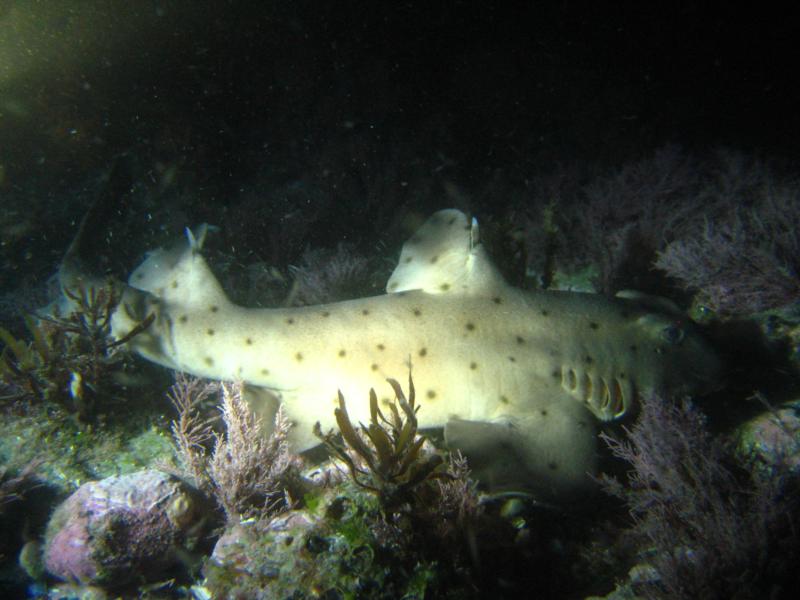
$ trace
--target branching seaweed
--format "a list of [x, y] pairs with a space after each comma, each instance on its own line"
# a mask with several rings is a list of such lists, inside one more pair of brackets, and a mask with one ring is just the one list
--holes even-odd
[[16, 338], [7, 330], [0, 328], [0, 339], [6, 344], [0, 356], [0, 377], [10, 392], [5, 398], [26, 398], [59, 403], [75, 413], [82, 420], [88, 420], [93, 414], [95, 400], [110, 383], [110, 376], [118, 367], [121, 357], [117, 349], [150, 326], [153, 316], [148, 317], [124, 337], [116, 340], [111, 337], [111, 320], [120, 298], [118, 288], [110, 281], [103, 287], [82, 287], [76, 290], [65, 290], [65, 294], [74, 304], [75, 310], [63, 318], [57, 311], [53, 316], [25, 317], [25, 323], [32, 339], [28, 342]]
[[[262, 420], [253, 413], [243, 396], [243, 386], [239, 384], [208, 382], [179, 375], [169, 395], [178, 413], [178, 419], [173, 421], [172, 430], [177, 454], [183, 476], [189, 478], [202, 491], [215, 498], [231, 521], [268, 514], [289, 506], [286, 490], [292, 487], [298, 470], [299, 459], [289, 452], [288, 435], [291, 425], [281, 409], [276, 412], [273, 429], [268, 433]], [[201, 416], [199, 405], [212, 395], [219, 392], [221, 396], [220, 410], [225, 430], [221, 433], [214, 432], [210, 419]], [[213, 449], [209, 449], [213, 439]]]
[[423, 482], [448, 476], [439, 468], [443, 461], [441, 456], [422, 452], [426, 437], [418, 435], [415, 400], [415, 391], [412, 379], [409, 375], [409, 394], [407, 399], [398, 381], [387, 379], [395, 393], [395, 402], [389, 405], [390, 413], [388, 419], [380, 409], [375, 391], [370, 389], [370, 425], [359, 424], [360, 432], [352, 425], [343, 395], [339, 391], [339, 406], [334, 412], [344, 443], [338, 442], [332, 432], [323, 435], [319, 423], [315, 426], [315, 433], [331, 451], [347, 465], [353, 480], [357, 485], [377, 495], [385, 509], [391, 510], [412, 499], [418, 486]]
[[641, 594], [651, 599], [778, 597], [769, 590], [792, 589], [798, 550], [794, 525], [797, 513], [796, 480], [778, 470], [769, 478], [752, 478], [731, 468], [723, 445], [707, 431], [703, 415], [687, 401], [677, 405], [657, 396], [649, 396], [636, 425], [628, 432], [628, 442], [602, 436], [614, 454], [632, 467], [627, 484], [606, 476], [604, 483], [606, 490], [626, 502], [633, 520], [633, 532], [641, 541], [640, 554], [658, 574], [655, 579], [642, 585]]

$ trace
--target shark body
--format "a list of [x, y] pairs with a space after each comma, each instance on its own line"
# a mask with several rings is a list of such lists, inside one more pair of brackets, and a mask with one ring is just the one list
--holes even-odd
[[719, 376], [719, 360], [700, 335], [676, 315], [653, 310], [634, 301], [570, 292], [522, 291], [507, 284], [490, 261], [478, 239], [478, 224], [455, 209], [436, 212], [405, 245], [384, 295], [310, 307], [269, 309], [244, 308], [230, 302], [200, 253], [203, 232], [172, 250], [154, 252], [132, 273], [112, 322], [112, 334], [120, 339], [151, 313], [156, 316], [149, 329], [130, 340], [130, 347], [145, 358], [171, 368], [208, 378], [240, 381], [270, 391], [273, 411], [280, 402], [293, 423], [294, 448], [301, 451], [318, 443], [311, 430], [318, 420], [324, 429], [333, 427], [338, 390], [344, 394], [353, 420], [369, 420], [368, 393], [372, 387], [384, 403], [393, 396], [386, 377], [401, 378], [411, 370], [421, 406], [420, 426], [444, 428], [446, 444], [467, 454], [473, 473], [491, 489], [525, 491], [552, 498], [575, 494], [584, 488], [596, 466], [596, 423], [618, 419], [632, 411], [637, 395], [650, 390], [685, 394], [704, 390]]

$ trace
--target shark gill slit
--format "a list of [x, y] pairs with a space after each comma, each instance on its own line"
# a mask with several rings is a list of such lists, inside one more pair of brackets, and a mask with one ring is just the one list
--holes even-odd
[[624, 385], [620, 377], [605, 378], [601, 376], [594, 376], [588, 371], [582, 369], [564, 366], [562, 370], [562, 387], [577, 399], [597, 410], [604, 411], [610, 410], [613, 419], [619, 418], [625, 414], [627, 405], [630, 405], [630, 398], [633, 393], [632, 385]]

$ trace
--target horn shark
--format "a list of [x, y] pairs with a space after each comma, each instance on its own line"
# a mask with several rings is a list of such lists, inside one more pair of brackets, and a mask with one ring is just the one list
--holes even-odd
[[352, 418], [365, 421], [369, 418], [368, 390], [374, 388], [383, 402], [389, 402], [393, 392], [385, 380], [411, 371], [422, 407], [419, 417], [421, 427], [443, 428], [446, 445], [464, 451], [476, 476], [491, 489], [532, 492], [541, 497], [562, 498], [584, 490], [597, 466], [596, 433], [598, 422], [617, 420], [632, 412], [638, 395], [651, 390], [673, 393], [691, 393], [705, 391], [718, 380], [721, 365], [715, 353], [691, 324], [668, 311], [628, 299], [611, 299], [592, 294], [516, 289], [505, 282], [480, 243], [478, 223], [456, 209], [437, 211], [405, 244], [384, 295], [302, 308], [253, 309], [237, 306], [229, 300], [201, 254], [205, 230], [203, 226], [175, 248], [153, 252], [131, 275], [112, 321], [112, 335], [122, 339], [147, 316], [155, 316], [149, 328], [129, 341], [129, 348], [152, 362], [202, 377], [243, 382], [269, 391], [293, 422], [292, 439], [296, 451], [319, 444], [312, 432], [314, 423], [333, 428], [339, 390], [345, 395]]

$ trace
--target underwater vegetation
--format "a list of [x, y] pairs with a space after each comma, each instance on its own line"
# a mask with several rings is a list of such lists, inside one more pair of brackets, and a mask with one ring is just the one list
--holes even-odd
[[370, 389], [370, 424], [359, 426], [360, 432], [351, 422], [343, 395], [339, 392], [339, 407], [335, 409], [335, 416], [344, 444], [337, 443], [332, 433], [323, 435], [318, 425], [315, 432], [333, 454], [344, 461], [355, 484], [377, 496], [381, 504], [388, 510], [416, 500], [417, 488], [431, 479], [444, 476], [438, 470], [443, 462], [442, 457], [434, 452], [421, 452], [426, 439], [418, 434], [416, 396], [412, 379], [409, 375], [409, 394], [407, 399], [399, 383], [392, 379], [387, 380], [395, 392], [395, 402], [388, 406], [390, 417], [386, 418], [378, 406], [377, 394]]
[[[18, 519], [19, 515], [14, 514], [14, 509], [21, 506], [27, 494], [33, 489], [41, 485], [37, 472], [38, 464], [35, 460], [13, 473], [5, 466], [0, 466], [0, 530], [10, 529], [10, 521]], [[0, 560], [14, 550], [14, 544], [20, 543], [20, 536], [19, 532], [15, 535], [8, 535], [0, 536]]]
[[[106, 421], [82, 430], [82, 446], [72, 438], [59, 444], [54, 433], [40, 438], [37, 451], [47, 462], [20, 470], [20, 458], [6, 455], [19, 430], [6, 427], [2, 459], [10, 475], [0, 478], [0, 516], [13, 525], [0, 548], [1, 566], [27, 564], [30, 578], [75, 597], [89, 589], [51, 584], [36, 568], [38, 526], [19, 532], [17, 516], [30, 514], [32, 492], [54, 456], [75, 445], [75, 460], [88, 464], [83, 471], [56, 472], [68, 494], [88, 480], [109, 499], [136, 489], [146, 505], [166, 494], [177, 502], [158, 505], [146, 519], [134, 501], [72, 530], [92, 530], [109, 567], [92, 590], [100, 597], [342, 598], [509, 597], [575, 598], [607, 591], [634, 564], [639, 576], [627, 585], [632, 594], [649, 598], [791, 597], [796, 585], [798, 494], [797, 402], [763, 412], [751, 434], [767, 448], [756, 457], [736, 455], [730, 447], [744, 429], [720, 435], [712, 415], [713, 434], [695, 405], [656, 398], [645, 404], [640, 421], [610, 446], [631, 474], [606, 483], [614, 498], [589, 498], [588, 518], [580, 509], [544, 506], [518, 499], [507, 503], [479, 492], [464, 458], [437, 450], [417, 431], [418, 406], [411, 380], [405, 390], [393, 382], [397, 399], [391, 404], [372, 402], [369, 423], [352, 423], [346, 405], [368, 398], [341, 398], [335, 414], [339, 432], [320, 432], [334, 460], [308, 469], [286, 444], [289, 426], [282, 414], [263, 421], [250, 411], [241, 387], [179, 377], [170, 395], [179, 413], [172, 427], [178, 467], [151, 470], [170, 450], [142, 463], [121, 456], [121, 444], [102, 444]], [[528, 254], [548, 257], [537, 269], [544, 287], [570, 286], [566, 272], [587, 267], [596, 288], [612, 292], [625, 287], [662, 291], [665, 280], [686, 291], [681, 300], [710, 308], [724, 321], [798, 300], [798, 200], [793, 179], [772, 173], [765, 163], [739, 161], [732, 152], [703, 163], [670, 146], [645, 159], [602, 174], [567, 172], [550, 187], [541, 211], [531, 202], [531, 230], [545, 230]], [[121, 389], [116, 378], [127, 364], [118, 343], [108, 340], [108, 315], [117, 299], [111, 287], [93, 292], [69, 292], [77, 313], [40, 320], [26, 318], [27, 340], [2, 329], [2, 407], [33, 407], [26, 414], [50, 431], [65, 432], [50, 411], [91, 422], [117, 399], [126, 399], [126, 412], [142, 411], [142, 390]], [[368, 283], [369, 270], [355, 250], [301, 253], [308, 230], [286, 226], [282, 235], [297, 237], [275, 262], [298, 279], [297, 303], [313, 303], [315, 298], [349, 296], [348, 289]], [[753, 388], [730, 390], [730, 422], [753, 410], [739, 402]], [[168, 426], [152, 416], [148, 447], [160, 436], [168, 448]], [[96, 469], [83, 452], [90, 445], [107, 458], [105, 469]], [[149, 549], [170, 560], [162, 564], [129, 552]], [[577, 197], [593, 207], [582, 214], [570, 207]], [[584, 542], [593, 554], [581, 561], [576, 547]], [[240, 227], [255, 230], [258, 219], [242, 217]], [[73, 499], [73, 516], [89, 506]], [[606, 518], [618, 528], [597, 533]], [[635, 561], [624, 546], [633, 539]], [[134, 479], [121, 477], [150, 466]], [[33, 439], [22, 437], [32, 453]], [[301, 270], [285, 267], [292, 260]]]
[[317, 433], [344, 467], [333, 467], [333, 473], [307, 481], [304, 496], [284, 505], [270, 517], [267, 513], [244, 520], [231, 520], [205, 567], [203, 587], [211, 597], [240, 598], [311, 598], [468, 597], [475, 594], [473, 578], [469, 574], [468, 534], [482, 512], [474, 483], [470, 481], [464, 460], [453, 456], [448, 463], [435, 450], [423, 449], [426, 439], [418, 435], [413, 385], [410, 381], [408, 398], [397, 382], [391, 382], [397, 396], [387, 418], [377, 406], [377, 398], [371, 393], [371, 422], [356, 429], [350, 421], [342, 396], [336, 414], [342, 440], [338, 442], [333, 433]]
[[25, 322], [32, 340], [28, 342], [16, 338], [6, 330], [0, 327], [0, 338], [5, 345], [0, 356], [0, 378], [5, 389], [4, 396], [5, 401], [25, 398], [56, 403], [66, 408], [81, 420], [89, 420], [95, 415], [96, 399], [106, 396], [113, 385], [113, 375], [121, 369], [125, 354], [116, 350], [149, 326], [152, 316], [121, 339], [113, 340], [110, 335], [110, 321], [119, 301], [119, 294], [112, 283], [101, 288], [81, 288], [77, 290], [65, 290], [65, 294], [75, 304], [75, 310], [62, 317], [57, 310], [53, 316], [26, 317]]
[[[796, 585], [796, 567], [800, 554], [797, 527], [800, 503], [797, 478], [791, 476], [791, 462], [776, 462], [769, 471], [748, 471], [737, 465], [731, 451], [707, 430], [704, 415], [688, 400], [676, 403], [654, 395], [647, 398], [636, 424], [627, 432], [627, 442], [603, 435], [614, 455], [626, 461], [631, 469], [626, 484], [608, 475], [603, 478], [605, 489], [626, 504], [633, 522], [631, 532], [638, 545], [639, 571], [648, 573], [633, 586], [636, 594], [650, 599], [739, 598], [785, 598]], [[787, 459], [798, 453], [795, 447]]]
[[294, 280], [286, 305], [312, 305], [362, 296], [365, 288], [364, 282], [369, 280], [369, 260], [358, 253], [354, 247], [341, 243], [333, 250], [326, 251], [308, 249], [302, 254], [300, 265], [288, 267]]
[[[696, 293], [695, 301], [724, 316], [738, 316], [782, 307], [800, 299], [800, 185], [795, 181], [781, 181], [762, 165], [741, 165], [742, 158], [731, 157], [735, 165], [719, 175], [719, 184], [707, 191], [708, 203], [721, 205], [724, 199], [732, 209], [718, 212], [699, 222], [660, 251], [654, 265], [676, 279], [686, 288]], [[731, 171], [735, 169], [740, 178], [731, 181]]]
[[[169, 396], [180, 416], [171, 424], [181, 474], [200, 490], [218, 502], [231, 522], [269, 514], [285, 508], [290, 502], [285, 491], [296, 487], [297, 471], [301, 461], [290, 453], [287, 436], [290, 426], [282, 411], [278, 409], [273, 428], [268, 433], [262, 421], [251, 409], [244, 398], [242, 384], [208, 382], [178, 374]], [[213, 394], [219, 394], [221, 398], [219, 409], [224, 427], [221, 433], [213, 430], [211, 420], [202, 416], [201, 405]]]
[[725, 317], [746, 315], [783, 306], [800, 299], [800, 197], [800, 185], [795, 174], [782, 166], [723, 148], [706, 157], [695, 156], [672, 144], [656, 149], [651, 156], [605, 172], [589, 168], [563, 167], [548, 175], [532, 179], [526, 205], [517, 212], [524, 215], [522, 235], [528, 258], [528, 269], [546, 287], [569, 288], [574, 282], [567, 276], [588, 270], [592, 290], [611, 295], [623, 289], [663, 293], [676, 285], [695, 297], [695, 302]]

